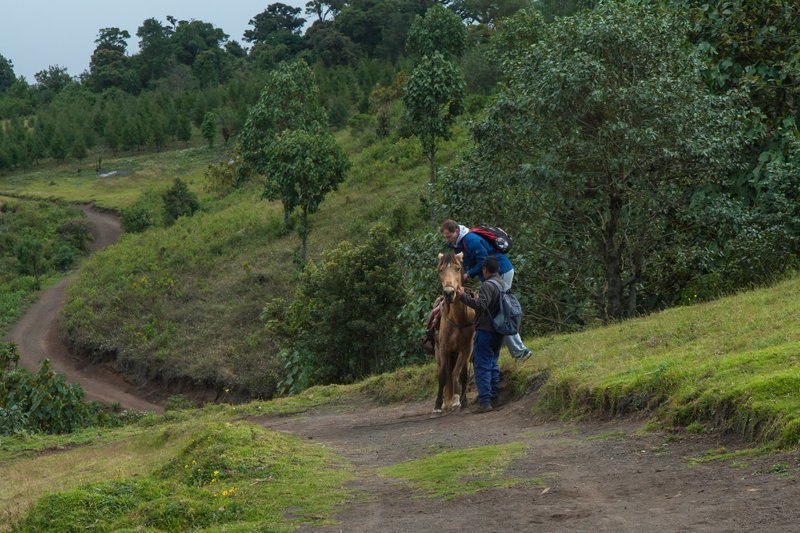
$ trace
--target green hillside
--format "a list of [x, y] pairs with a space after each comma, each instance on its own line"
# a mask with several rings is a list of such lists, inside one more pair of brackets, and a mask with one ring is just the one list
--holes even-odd
[[[301, 271], [295, 261], [299, 244], [298, 235], [284, 228], [281, 205], [261, 200], [257, 182], [220, 200], [207, 199], [203, 210], [191, 218], [183, 218], [173, 226], [125, 236], [119, 244], [88, 259], [71, 289], [65, 313], [67, 339], [76, 352], [99, 358], [114, 357], [119, 369], [137, 380], [158, 379], [185, 387], [227, 389], [232, 397], [271, 397], [281, 376], [275, 343], [268, 337], [260, 316], [263, 308], [275, 297], [290, 295]], [[402, 232], [426, 227], [419, 197], [426, 194], [426, 169], [415, 139], [377, 141], [342, 130], [337, 137], [354, 164], [347, 181], [327, 198], [313, 219], [314, 229], [309, 240], [311, 260], [345, 239], [364, 240], [371, 225], [382, 220]], [[158, 180], [165, 185], [176, 176], [193, 183], [205, 161], [195, 156], [193, 165], [173, 165]], [[106, 205], [120, 205], [115, 187], [98, 183], [91, 197]], [[451, 159], [457, 147], [465, 142], [462, 128], [457, 136], [442, 148], [442, 160]], [[148, 180], [157, 162], [137, 161], [134, 167], [147, 169], [142, 180]], [[21, 191], [38, 193], [40, 180], [31, 180]], [[171, 158], [161, 155], [155, 161], [166, 161]], [[64, 180], [54, 175], [53, 179], [58, 185]], [[128, 179], [139, 179], [136, 171]], [[177, 161], [184, 152], [176, 152]]]
[[[320, 448], [264, 429], [246, 420], [253, 416], [304, 412], [329, 404], [345, 410], [350, 402], [392, 402], [425, 399], [432, 403], [435, 391], [433, 365], [422, 365], [375, 377], [350, 386], [317, 386], [296, 396], [238, 406], [213, 405], [201, 410], [169, 412], [163, 417], [148, 416], [123, 428], [86, 430], [65, 436], [13, 436], [0, 440], [0, 465], [11, 474], [8, 485], [15, 488], [0, 499], [0, 513], [7, 521], [23, 518], [22, 528], [48, 527], [68, 519], [83, 525], [99, 519], [106, 529], [157, 523], [166, 528], [180, 528], [192, 515], [193, 525], [267, 523], [274, 530], [293, 529], [297, 521], [329, 519], [335, 504], [349, 498], [345, 484], [349, 478], [340, 467], [342, 459]], [[537, 355], [522, 365], [503, 359], [504, 385], [520, 397], [535, 390], [534, 410], [544, 416], [571, 418], [588, 414], [613, 415], [638, 409], [649, 409], [657, 426], [685, 426], [695, 431], [717, 429], [740, 432], [747, 440], [771, 445], [795, 446], [800, 440], [800, 321], [800, 278], [795, 277], [772, 287], [723, 298], [715, 302], [682, 307], [616, 325], [580, 333], [528, 340]], [[261, 472], [248, 467], [268, 462], [280, 483], [260, 484]], [[232, 514], [214, 515], [212, 507], [227, 498], [238, 505]], [[237, 496], [220, 496], [220, 489], [237, 488]], [[290, 519], [278, 509], [294, 508]]]

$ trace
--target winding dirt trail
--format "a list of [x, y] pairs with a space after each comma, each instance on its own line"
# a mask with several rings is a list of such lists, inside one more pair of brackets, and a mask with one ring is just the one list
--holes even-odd
[[[36, 303], [32, 305], [14, 326], [8, 336], [8, 340], [17, 344], [22, 365], [32, 370], [36, 369], [42, 359], [49, 358], [55, 370], [65, 375], [68, 381], [79, 383], [84, 390], [86, 399], [109, 403], [117, 402], [124, 408], [142, 411], [147, 410], [162, 411], [162, 407], [145, 399], [141, 393], [110, 368], [104, 365], [87, 364], [70, 353], [60, 336], [61, 312], [66, 300], [66, 290], [74, 278], [74, 273], [41, 293]], [[121, 233], [120, 223], [117, 216], [85, 204], [82, 209], [94, 226], [92, 233], [95, 238], [90, 248], [93, 253], [117, 242]]]

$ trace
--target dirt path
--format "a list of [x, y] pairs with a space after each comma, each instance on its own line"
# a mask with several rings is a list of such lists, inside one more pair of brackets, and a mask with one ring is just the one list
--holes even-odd
[[[299, 435], [338, 450], [350, 460], [359, 473], [354, 503], [341, 509], [336, 526], [306, 527], [301, 531], [327, 532], [512, 531], [796, 531], [800, 522], [800, 486], [797, 480], [800, 470], [797, 453], [750, 456], [696, 465], [688, 460], [725, 445], [730, 450], [745, 447], [731, 438], [643, 431], [644, 422], [630, 419], [571, 424], [538, 421], [531, 416], [532, 398], [480, 416], [464, 413], [433, 417], [428, 414], [431, 402], [394, 407], [338, 409], [284, 418], [260, 419], [265, 426]], [[373, 469], [449, 450], [521, 441], [527, 445], [526, 456], [511, 463], [506, 476], [537, 481], [513, 488], [490, 490], [448, 501], [418, 495], [406, 483], [378, 476]]]
[[[162, 411], [161, 407], [147, 400], [132, 386], [124, 381], [120, 375], [104, 365], [89, 365], [72, 355], [60, 337], [61, 311], [65, 303], [67, 288], [75, 275], [68, 277], [41, 293], [38, 299], [15, 325], [8, 336], [8, 340], [18, 345], [21, 363], [33, 371], [45, 357], [50, 359], [55, 370], [65, 375], [68, 381], [80, 383], [87, 399], [110, 403], [117, 402], [127, 409]], [[116, 242], [121, 234], [120, 222], [115, 215], [100, 211], [90, 205], [80, 207], [94, 225], [92, 251], [98, 251]]]

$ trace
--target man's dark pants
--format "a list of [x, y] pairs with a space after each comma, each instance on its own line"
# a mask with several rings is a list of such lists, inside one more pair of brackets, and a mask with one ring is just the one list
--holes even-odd
[[485, 406], [491, 405], [491, 400], [499, 395], [500, 377], [500, 372], [498, 364], [499, 352], [504, 337], [496, 332], [478, 329], [475, 334], [474, 340], [473, 361], [476, 385], [478, 390], [478, 404]]

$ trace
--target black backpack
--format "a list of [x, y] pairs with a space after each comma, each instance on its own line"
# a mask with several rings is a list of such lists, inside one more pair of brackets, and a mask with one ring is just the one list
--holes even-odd
[[501, 281], [496, 279], [490, 279], [486, 282], [491, 282], [497, 287], [500, 292], [500, 306], [498, 314], [493, 319], [493, 324], [496, 332], [504, 336], [515, 335], [519, 333], [522, 316], [522, 311], [521, 304], [515, 296], [505, 288], [505, 284]]
[[509, 252], [513, 243], [512, 237], [504, 230], [502, 228], [485, 225], [481, 225], [471, 228], [469, 231], [478, 235], [488, 241], [496, 252], [505, 254]]

